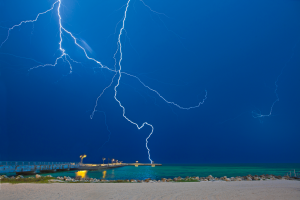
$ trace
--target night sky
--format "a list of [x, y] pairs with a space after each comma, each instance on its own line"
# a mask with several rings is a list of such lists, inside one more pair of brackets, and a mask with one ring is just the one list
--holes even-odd
[[[126, 117], [140, 125], [144, 122], [154, 125], [154, 131], [148, 142], [152, 161], [161, 163], [300, 163], [300, 89], [300, 0], [249, 0], [245, 1], [231, 0], [203, 0], [197, 1], [175, 0], [130, 0], [124, 29], [121, 36], [123, 59], [121, 63], [122, 71], [138, 77], [145, 84], [156, 91], [168, 101], [173, 102], [183, 107], [197, 106], [204, 99], [207, 90], [207, 98], [203, 104], [197, 108], [184, 110], [167, 103], [154, 92], [143, 86], [136, 78], [123, 74], [117, 89], [117, 97], [126, 109]], [[23, 24], [10, 31], [9, 39], [0, 47], [0, 161], [80, 161], [79, 155], [88, 154], [83, 162], [96, 163], [102, 162], [102, 157], [113, 158], [127, 162], [149, 162], [145, 141], [152, 129], [148, 125], [139, 130], [122, 116], [122, 109], [114, 98], [114, 88], [117, 83], [118, 73], [112, 84], [99, 99], [93, 119], [90, 118], [99, 95], [110, 84], [115, 73], [106, 69], [101, 69], [97, 63], [87, 59], [84, 53], [74, 42], [71, 36], [64, 31], [62, 35], [62, 45], [72, 66], [72, 74], [67, 59], [59, 59], [56, 66], [34, 67], [45, 64], [53, 64], [62, 53], [59, 49], [60, 34], [57, 2], [52, 10], [40, 16], [36, 22]], [[111, 69], [119, 69], [120, 52], [116, 52], [116, 64], [113, 56], [118, 48], [118, 38], [126, 7], [127, 0], [61, 0], [60, 14], [62, 26], [76, 37], [79, 45], [86, 49], [87, 55]], [[25, 20], [34, 20], [38, 14], [50, 9], [55, 0], [0, 0], [0, 43], [6, 40], [9, 28]], [[256, 113], [271, 116], [257, 117]], [[277, 102], [276, 91], [279, 98]]]

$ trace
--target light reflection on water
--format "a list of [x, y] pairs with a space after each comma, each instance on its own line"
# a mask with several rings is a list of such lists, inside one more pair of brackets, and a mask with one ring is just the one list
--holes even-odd
[[[229, 177], [236, 176], [245, 176], [249, 174], [254, 175], [270, 174], [277, 175], [285, 175], [291, 170], [300, 171], [300, 164], [203, 164], [197, 165], [166, 165], [153, 167], [149, 166], [142, 166], [136, 167], [132, 166], [128, 166], [106, 170], [96, 171], [88, 171], [84, 174], [86, 178], [92, 178], [112, 180], [125, 179], [133, 179], [142, 180], [148, 178], [155, 179], [168, 178], [192, 176], [198, 176], [202, 177], [210, 175], [217, 177], [225, 176]], [[60, 176], [66, 176], [75, 177], [81, 171], [67, 171], [63, 172], [59, 172], [49, 174], [55, 177]], [[47, 173], [42, 175], [48, 175]]]
[[88, 171], [86, 170], [81, 170], [83, 171], [79, 171], [75, 172], [75, 174], [78, 178], [80, 176], [82, 178], [86, 178], [86, 175]]

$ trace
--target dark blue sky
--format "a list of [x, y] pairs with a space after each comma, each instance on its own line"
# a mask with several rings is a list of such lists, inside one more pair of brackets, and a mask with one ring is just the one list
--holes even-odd
[[[163, 163], [183, 163], [300, 162], [299, 152], [300, 128], [300, 89], [300, 0], [253, 0], [245, 1], [231, 0], [227, 1], [215, 0], [194, 1], [172, 0], [143, 0], [130, 0], [125, 25], [121, 38], [123, 56], [122, 71], [139, 77], [146, 85], [156, 90], [166, 99], [185, 107], [195, 106], [203, 99], [207, 90], [207, 100], [198, 109], [182, 110], [163, 101], [158, 95], [146, 88], [137, 79], [122, 74], [117, 96], [126, 110], [126, 116], [140, 125], [146, 121], [154, 126], [154, 132], [149, 141], [152, 161]], [[114, 73], [105, 69], [100, 69], [98, 64], [87, 59], [70, 35], [64, 32], [62, 46], [70, 57], [79, 63], [72, 62], [72, 74], [66, 60], [60, 59], [55, 67], [49, 66], [28, 70], [43, 63], [54, 64], [56, 58], [62, 54], [59, 48], [59, 20], [56, 3], [53, 10], [43, 15], [34, 23], [26, 23], [11, 30], [9, 38], [0, 49], [0, 160], [65, 161], [79, 161], [79, 155], [84, 153], [88, 156], [85, 162], [100, 162], [102, 157], [116, 158], [125, 162], [149, 162], [144, 141], [151, 131], [149, 125], [139, 130], [122, 116], [122, 110], [114, 98], [114, 87], [117, 83], [117, 78], [99, 100], [94, 118], [90, 119], [97, 97], [110, 84]], [[100, 1], [93, 0], [83, 1], [62, 0], [60, 11], [63, 27], [74, 35], [78, 39], [78, 43], [87, 50], [87, 54], [109, 68], [114, 69], [114, 54], [118, 48], [117, 42], [127, 1], [106, 0]], [[0, 0], [0, 44], [7, 38], [7, 29], [25, 20], [34, 20], [38, 14], [51, 8], [55, 0], [32, 0], [20, 1]], [[275, 92], [277, 79], [279, 101], [274, 104], [271, 117], [253, 118], [252, 111], [268, 115], [276, 96]], [[109, 142], [105, 143], [109, 137], [108, 127], [111, 133]], [[121, 54], [116, 54], [117, 63]]]

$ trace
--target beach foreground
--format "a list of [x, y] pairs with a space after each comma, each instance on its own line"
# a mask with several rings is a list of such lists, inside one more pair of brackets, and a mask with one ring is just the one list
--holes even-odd
[[40, 184], [31, 184], [27, 183], [21, 184], [10, 184], [6, 183], [0, 184], [0, 197], [7, 200], [12, 199], [144, 199], [227, 199], [235, 200], [244, 199], [261, 199], [280, 200], [284, 199], [293, 200], [298, 200], [300, 195], [300, 181], [282, 180], [270, 180], [266, 181], [257, 181], [225, 182], [218, 181], [210, 182], [163, 183], [79, 183], [62, 183]]

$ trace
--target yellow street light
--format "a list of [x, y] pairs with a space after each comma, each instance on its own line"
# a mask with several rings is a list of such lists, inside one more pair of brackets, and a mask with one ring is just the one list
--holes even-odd
[[87, 157], [85, 154], [84, 155], [80, 155], [81, 161], [81, 165], [83, 161], [83, 158]]

